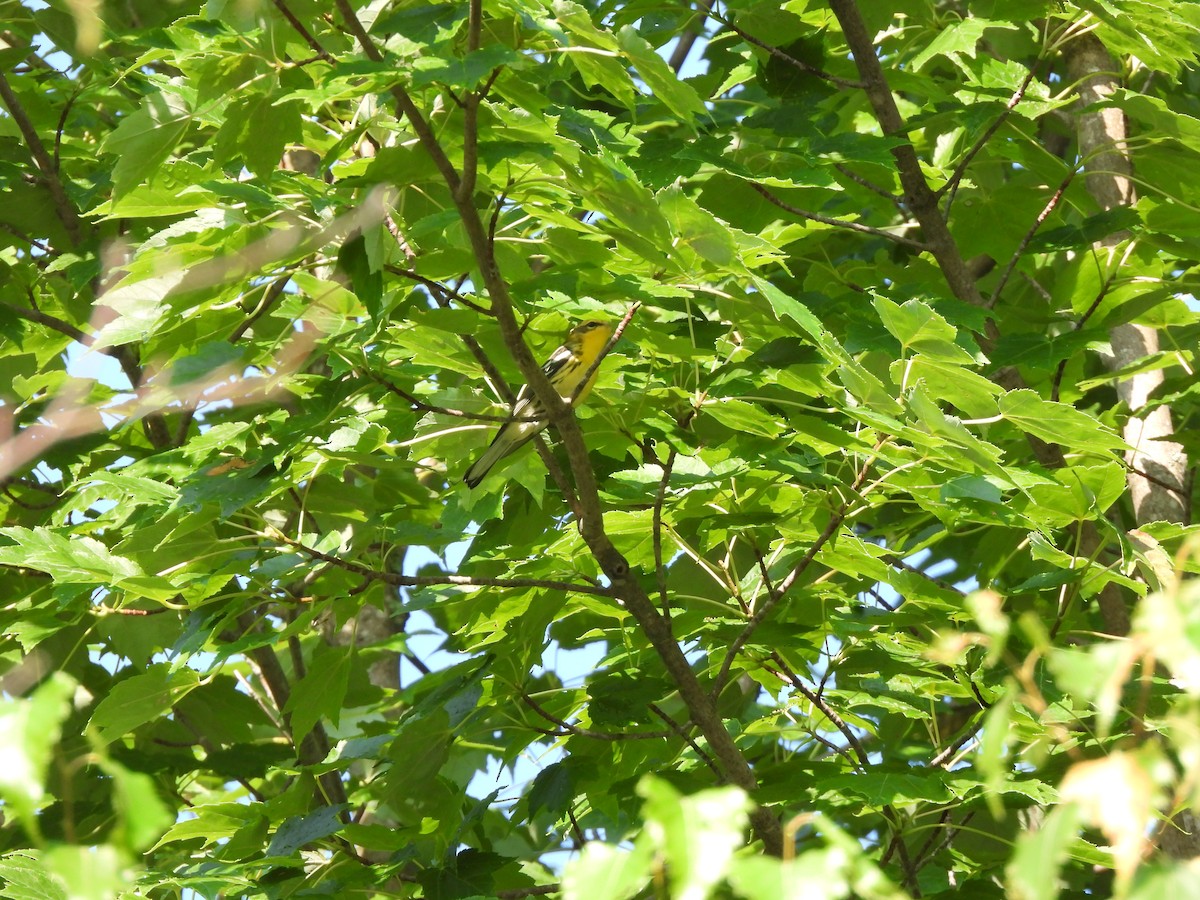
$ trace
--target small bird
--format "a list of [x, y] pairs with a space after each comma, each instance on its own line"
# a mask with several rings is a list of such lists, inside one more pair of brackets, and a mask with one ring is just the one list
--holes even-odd
[[[597, 369], [575, 397], [576, 391], [586, 373], [603, 350], [613, 332], [609, 323], [596, 319], [589, 319], [571, 329], [561, 346], [554, 351], [541, 369], [564, 402], [582, 403], [596, 381]], [[544, 408], [527, 384], [519, 391], [508, 421], [501, 426], [490, 446], [467, 470], [463, 480], [471, 488], [476, 487], [496, 463], [521, 447], [548, 424]]]

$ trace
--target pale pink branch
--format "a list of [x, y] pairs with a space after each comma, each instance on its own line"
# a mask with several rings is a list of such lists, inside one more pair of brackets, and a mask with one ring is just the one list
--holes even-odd
[[[86, 404], [81, 401], [82, 384], [71, 381], [52, 401], [42, 420], [17, 432], [11, 410], [1, 407], [0, 428], [8, 434], [0, 440], [0, 480], [35, 461], [58, 443], [107, 429], [102, 416], [118, 417], [123, 425], [169, 409], [173, 411], [193, 410], [203, 403], [227, 401], [239, 406], [271, 400], [291, 376], [301, 368], [322, 334], [311, 321], [306, 321], [275, 354], [271, 374], [248, 378], [234, 365], [221, 366], [204, 377], [179, 386], [163, 384], [149, 366], [142, 369], [140, 382], [133, 385], [132, 398], [112, 405]], [[270, 235], [232, 257], [209, 260], [189, 269], [179, 285], [189, 291], [212, 287], [248, 276], [306, 246], [310, 252], [383, 221], [388, 204], [388, 191], [376, 188], [360, 206], [314, 232], [298, 226]], [[87, 333], [90, 340], [102, 336], [104, 326], [112, 321], [116, 311], [103, 304], [103, 294], [96, 304]], [[107, 256], [125, 254], [110, 247]]]

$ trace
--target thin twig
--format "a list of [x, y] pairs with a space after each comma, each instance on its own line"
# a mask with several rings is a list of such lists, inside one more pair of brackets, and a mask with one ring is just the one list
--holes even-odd
[[312, 548], [276, 529], [271, 529], [260, 534], [265, 538], [278, 541], [301, 551], [313, 558], [373, 580], [396, 586], [413, 587], [417, 586], [450, 585], [523, 589], [535, 588], [587, 594], [605, 597], [613, 597], [611, 589], [584, 583], [528, 578], [488, 578], [446, 574], [437, 576], [408, 576], [397, 573], [375, 570]]
[[[50, 243], [35, 238], [11, 223], [0, 223], [0, 229], [11, 234], [31, 246], [36, 248], [47, 257], [54, 255], [56, 252]], [[51, 261], [42, 257], [34, 257], [33, 260], [41, 269]]]
[[652, 534], [656, 577], [659, 594], [661, 613], [665, 619], [670, 620], [670, 604], [667, 591], [666, 570], [664, 565], [662, 549], [662, 515], [666, 494], [677, 452], [676, 447], [672, 447], [663, 468], [663, 472], [655, 496], [652, 520]]
[[[36, 309], [28, 309], [1, 302], [0, 307], [18, 317], [37, 324], [43, 325], [72, 339], [86, 347], [92, 347], [94, 338], [70, 323]], [[140, 371], [132, 361], [124, 347], [98, 347], [98, 352], [111, 357], [120, 363], [125, 374], [135, 389], [141, 377]]]
[[324, 48], [293, 13], [282, 0], [273, 0], [275, 7], [320, 59], [330, 63], [335, 62]]
[[[957, 825], [947, 826], [942, 840], [935, 843], [936, 831], [929, 839], [918, 854], [915, 863], [916, 868], [920, 869], [924, 864], [943, 850], [947, 848], [960, 831], [968, 824], [975, 815], [975, 810], [967, 813]], [[945, 814], [938, 824], [945, 824], [948, 818]]]
[[875, 236], [922, 251], [929, 251], [933, 248], [926, 243], [881, 229], [855, 222], [838, 219], [795, 207], [775, 195], [762, 185], [750, 181], [753, 189], [774, 205], [798, 217], [835, 227]]
[[429, 404], [410, 393], [372, 372], [366, 372], [368, 377], [382, 386], [388, 391], [397, 395], [413, 406], [422, 411], [475, 421], [498, 423], [504, 424], [513, 421], [536, 421], [541, 417], [533, 416], [515, 418], [511, 416], [469, 413], [461, 410]]
[[991, 310], [997, 302], [1012, 273], [1028, 245], [1047, 218], [1057, 206], [1065, 192], [1079, 170], [1074, 168], [1061, 183], [1044, 207], [1035, 218], [1033, 223], [1017, 246], [991, 295], [984, 306]]
[[749, 34], [728, 19], [714, 12], [712, 17], [727, 27], [747, 42], [762, 49], [783, 62], [805, 73], [825, 80], [841, 88], [850, 89], [859, 89], [864, 87], [863, 82], [837, 76], [797, 59], [778, 47], [772, 45]]
[[[1114, 284], [1117, 276], [1128, 257], [1136, 246], [1136, 241], [1131, 241], [1127, 247], [1122, 258], [1107, 276], [1096, 296], [1089, 306], [1074, 324], [1073, 330], [1079, 332], [1096, 312]], [[1068, 360], [1063, 358], [1059, 363], [1052, 381], [1051, 390], [1051, 399], [1057, 403], [1062, 380]]]
[[726, 781], [724, 774], [713, 759], [702, 749], [688, 733], [686, 728], [678, 723], [655, 703], [649, 703], [649, 709], [667, 724], [675, 734], [685, 741], [698, 756], [722, 782]]
[[526, 693], [522, 692], [521, 697], [538, 715], [558, 726], [566, 733], [577, 736], [599, 740], [615, 742], [630, 740], [660, 740], [670, 736], [671, 732], [667, 731], [647, 732], [609, 732], [583, 728], [565, 721], [546, 710]]
[[942, 767], [949, 760], [964, 746], [972, 740], [982, 725], [982, 717], [975, 721], [968, 723], [954, 740], [942, 750], [937, 753], [927, 764], [928, 768]]
[[960, 588], [942, 579], [936, 578], [921, 568], [912, 565], [896, 554], [889, 553], [878, 557], [883, 561], [895, 567], [916, 575], [938, 587], [965, 597], [967, 593]]
[[562, 884], [551, 884], [549, 885], [540, 885], [521, 888], [508, 889], [497, 891], [495, 895], [500, 900], [520, 900], [525, 897], [536, 896], [544, 896], [562, 893]]
[[284, 293], [292, 275], [288, 274], [278, 278], [267, 286], [262, 299], [250, 315], [231, 332], [228, 341], [235, 344], [271, 307]]
[[56, 127], [53, 154], [53, 165], [56, 172], [60, 170], [61, 160], [61, 145], [67, 119], [74, 104], [83, 91], [83, 87], [78, 84], [67, 98], [60, 113]]
[[1003, 111], [979, 137], [957, 165], [949, 180], [935, 193], [939, 196], [949, 193], [946, 208], [946, 215], [948, 216], [958, 186], [966, 170], [974, 158], [995, 134], [1024, 97], [1030, 85], [1036, 76], [1041, 60], [1035, 60], [1019, 86], [1014, 92]]
[[390, 213], [385, 216], [385, 226], [396, 242], [398, 247], [410, 263], [416, 259], [417, 255], [393, 217]]
[[799, 693], [824, 715], [846, 739], [848, 744], [852, 747], [858, 760], [858, 767], [864, 771], [870, 764], [869, 755], [853, 731], [825, 699], [809, 688], [789, 666], [778, 651], [772, 651], [771, 658], [786, 680]]
[[[461, 173], [461, 181], [457, 190], [459, 202], [470, 202], [476, 185], [478, 166], [478, 112], [483, 93], [472, 91], [467, 94], [463, 104], [463, 143]], [[467, 55], [478, 51], [480, 44], [482, 17], [482, 0], [468, 0]]]
[[843, 163], [834, 163], [833, 168], [851, 180], [892, 203], [900, 212], [907, 216], [908, 212], [903, 203], [903, 198], [874, 183], [870, 180], [858, 174]]
[[[718, 696], [728, 678], [733, 662], [756, 630], [809, 566], [819, 551], [835, 534], [848, 514], [853, 500], [848, 497], [831, 518], [825, 528], [801, 559], [778, 586], [772, 586], [768, 581], [768, 596], [758, 608], [728, 649], [713, 687], [713, 696]], [[857, 492], [864, 482], [874, 458], [873, 454], [862, 466], [850, 488], [852, 494]], [[874, 451], [878, 451], [889, 438], [884, 436], [875, 444]]]
[[385, 265], [385, 270], [392, 274], [400, 276], [421, 284], [433, 292], [441, 292], [443, 296], [447, 296], [483, 315], [490, 317], [494, 315], [491, 310], [466, 297], [456, 290], [452, 290], [439, 282], [421, 275], [412, 270], [393, 265]]

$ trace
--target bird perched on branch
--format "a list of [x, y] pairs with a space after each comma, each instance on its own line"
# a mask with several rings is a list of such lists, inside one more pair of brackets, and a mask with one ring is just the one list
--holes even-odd
[[[589, 319], [571, 329], [562, 345], [553, 352], [541, 369], [564, 402], [576, 404], [583, 402], [594, 384], [598, 370], [593, 371], [581, 389], [580, 384], [604, 349], [612, 333], [612, 327], [606, 322], [596, 319]], [[471, 488], [476, 487], [498, 461], [517, 450], [549, 424], [545, 409], [529, 386], [525, 385], [520, 389], [509, 418], [500, 428], [490, 447], [468, 468], [463, 480]]]

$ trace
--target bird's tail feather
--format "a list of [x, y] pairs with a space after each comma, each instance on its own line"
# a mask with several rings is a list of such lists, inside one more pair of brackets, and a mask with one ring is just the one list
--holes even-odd
[[490, 470], [506, 453], [507, 447], [496, 440], [488, 448], [468, 469], [464, 475], [464, 481], [470, 488], [474, 488], [480, 483]]
[[502, 459], [520, 448], [544, 427], [546, 423], [542, 422], [514, 422], [503, 426], [492, 443], [476, 461], [466, 471], [463, 480], [470, 488], [474, 488], [483, 480], [494, 465]]

